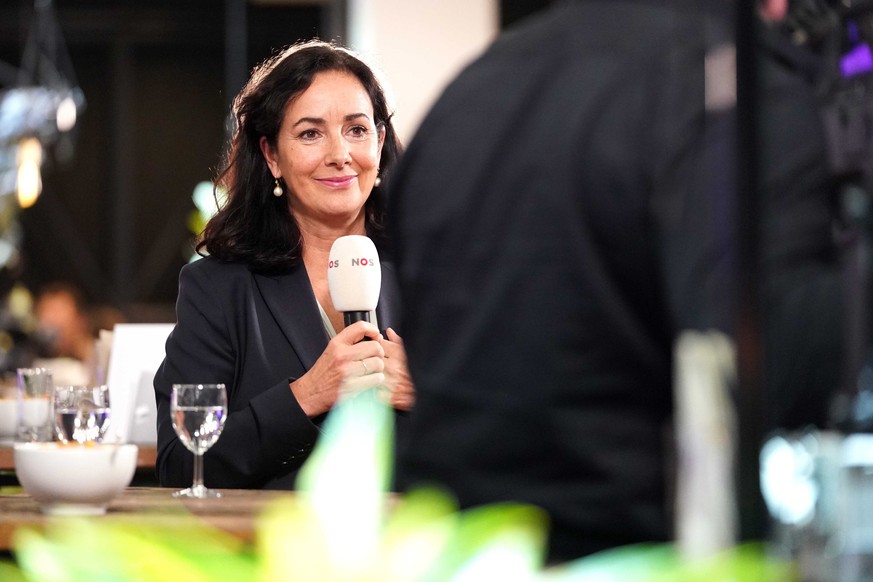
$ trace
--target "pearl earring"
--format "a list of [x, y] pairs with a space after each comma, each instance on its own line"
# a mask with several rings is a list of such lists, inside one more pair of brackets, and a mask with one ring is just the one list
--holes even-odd
[[377, 176], [375, 179], [374, 183], [374, 187], [380, 187], [381, 185], [382, 180], [381, 177]]
[[272, 192], [275, 197], [281, 197], [284, 193], [284, 191], [277, 178], [276, 180], [275, 178], [275, 186]]

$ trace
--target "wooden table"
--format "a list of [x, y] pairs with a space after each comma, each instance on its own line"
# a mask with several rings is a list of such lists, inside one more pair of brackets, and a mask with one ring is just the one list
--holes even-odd
[[[256, 519], [262, 509], [272, 500], [293, 494], [286, 491], [256, 490], [220, 490], [222, 497], [215, 499], [177, 499], [172, 496], [174, 488], [160, 488], [130, 487], [111, 503], [106, 514], [88, 519], [148, 526], [171, 527], [175, 525], [186, 526], [199, 522], [224, 530], [247, 542], [253, 541]], [[20, 527], [43, 528], [55, 518], [43, 514], [34, 500], [25, 493], [7, 488], [0, 495], [0, 551], [9, 551], [13, 533]]]

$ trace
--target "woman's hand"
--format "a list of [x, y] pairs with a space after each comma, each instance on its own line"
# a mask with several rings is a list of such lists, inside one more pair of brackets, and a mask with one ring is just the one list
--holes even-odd
[[396, 409], [408, 411], [413, 407], [415, 400], [415, 389], [407, 365], [407, 360], [402, 338], [390, 327], [386, 331], [387, 338], [380, 338], [379, 342], [384, 350], [384, 370], [385, 382], [390, 394], [390, 404]]
[[[387, 381], [383, 373], [385, 352], [381, 343], [382, 337], [376, 326], [369, 322], [359, 321], [343, 329], [329, 342], [325, 350], [310, 370], [290, 385], [292, 392], [303, 410], [309, 417], [315, 417], [328, 411], [336, 402], [341, 390], [356, 390], [383, 384]], [[362, 341], [365, 337], [376, 341]]]

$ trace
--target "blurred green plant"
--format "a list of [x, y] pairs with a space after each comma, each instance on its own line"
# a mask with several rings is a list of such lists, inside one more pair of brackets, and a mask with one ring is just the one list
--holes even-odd
[[768, 560], [763, 544], [744, 546], [704, 562], [691, 564], [681, 561], [671, 545], [639, 545], [607, 551], [559, 567], [543, 568], [548, 521], [541, 509], [521, 504], [496, 504], [460, 511], [450, 493], [434, 489], [421, 489], [402, 495], [386, 494], [391, 472], [392, 412], [371, 389], [342, 400], [327, 417], [322, 436], [300, 474], [297, 494], [280, 497], [259, 516], [256, 541], [253, 547], [222, 531], [203, 525], [194, 518], [173, 527], [142, 527], [95, 519], [62, 519], [44, 531], [23, 529], [15, 533], [14, 550], [18, 565], [0, 563], [0, 580], [39, 582], [161, 581], [168, 580], [202, 581], [437, 582], [480, 582], [493, 580], [527, 582], [635, 581], [782, 582], [793, 579], [789, 566]]

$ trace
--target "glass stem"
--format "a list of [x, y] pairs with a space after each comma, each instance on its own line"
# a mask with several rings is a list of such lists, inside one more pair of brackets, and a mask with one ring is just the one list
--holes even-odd
[[203, 454], [194, 454], [194, 472], [191, 490], [195, 495], [200, 494], [205, 488], [203, 482]]

